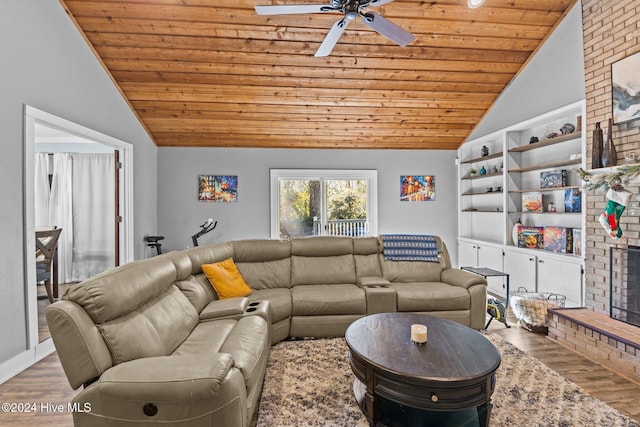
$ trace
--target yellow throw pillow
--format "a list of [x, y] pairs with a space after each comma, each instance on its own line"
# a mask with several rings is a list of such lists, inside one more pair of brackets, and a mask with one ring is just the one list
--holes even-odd
[[245, 282], [237, 268], [232, 258], [229, 258], [224, 261], [212, 264], [208, 264], [202, 265], [202, 270], [207, 277], [217, 294], [219, 299], [249, 296], [252, 292], [251, 288]]

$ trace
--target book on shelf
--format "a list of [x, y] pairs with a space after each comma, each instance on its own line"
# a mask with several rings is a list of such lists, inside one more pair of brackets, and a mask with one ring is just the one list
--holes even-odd
[[574, 228], [572, 231], [573, 235], [573, 254], [579, 256], [583, 255], [582, 254], [582, 230], [578, 228]]
[[544, 227], [532, 226], [519, 225], [518, 228], [517, 239], [517, 243], [518, 247], [524, 248], [535, 249], [544, 249]]
[[543, 200], [543, 196], [539, 194], [522, 194], [522, 212], [543, 212], [544, 210]]
[[581, 193], [580, 189], [566, 189], [564, 196], [564, 207], [565, 212], [581, 212]]
[[542, 189], [555, 188], [559, 188], [567, 186], [567, 171], [564, 169], [562, 170], [546, 171], [540, 172], [540, 188]]
[[543, 239], [544, 241], [543, 248], [548, 251], [559, 253], [564, 253], [569, 254], [573, 253], [573, 229], [571, 228], [551, 226], [544, 226], [544, 235]]

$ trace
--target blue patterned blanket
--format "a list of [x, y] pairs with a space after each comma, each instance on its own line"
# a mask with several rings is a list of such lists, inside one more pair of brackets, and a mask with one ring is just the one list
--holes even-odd
[[395, 261], [412, 261], [439, 262], [437, 240], [435, 236], [429, 235], [386, 234], [388, 235], [381, 235], [384, 259]]

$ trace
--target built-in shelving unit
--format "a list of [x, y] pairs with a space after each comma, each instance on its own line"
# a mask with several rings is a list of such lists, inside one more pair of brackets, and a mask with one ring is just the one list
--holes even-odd
[[[580, 212], [573, 212], [570, 203], [565, 210], [565, 196], [569, 201], [581, 187], [581, 181], [574, 169], [584, 167], [585, 149], [585, 102], [578, 102], [538, 116], [464, 144], [458, 151], [459, 265], [479, 265], [494, 268], [501, 267], [504, 271], [512, 273], [511, 289], [518, 289], [519, 282], [530, 290], [547, 291], [556, 289], [567, 295], [572, 305], [580, 304], [582, 300], [583, 255], [517, 247], [512, 238], [513, 227], [520, 219], [524, 225], [540, 227], [562, 227], [580, 232], [577, 244], [582, 248], [584, 240], [584, 211], [585, 197], [581, 197]], [[528, 212], [523, 205], [523, 197], [537, 197], [542, 200], [543, 212]], [[550, 173], [558, 172], [559, 185], [546, 189]], [[573, 126], [573, 132], [562, 134], [561, 130], [567, 122]], [[502, 286], [489, 283], [489, 290], [499, 294]], [[483, 166], [487, 173], [470, 175], [472, 168], [478, 172]], [[490, 154], [483, 156], [483, 147], [488, 149]], [[560, 180], [563, 170], [566, 180]], [[554, 274], [559, 275], [560, 281], [556, 280]]]

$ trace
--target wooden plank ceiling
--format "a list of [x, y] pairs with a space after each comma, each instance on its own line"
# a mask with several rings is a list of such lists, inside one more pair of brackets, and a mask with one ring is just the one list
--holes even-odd
[[575, 0], [487, 0], [479, 9], [468, 9], [465, 0], [399, 0], [369, 9], [416, 35], [416, 40], [403, 49], [356, 20], [350, 24], [330, 56], [322, 58], [313, 55], [335, 21], [343, 17], [338, 13], [267, 16], [256, 15], [254, 5], [297, 4], [331, 4], [328, 0], [59, 0], [85, 36], [158, 146], [441, 149], [456, 149], [464, 141], [500, 93], [562, 19]]

